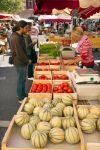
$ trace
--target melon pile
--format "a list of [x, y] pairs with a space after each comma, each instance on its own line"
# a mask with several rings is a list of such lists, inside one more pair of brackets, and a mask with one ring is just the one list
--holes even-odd
[[89, 133], [87, 134], [92, 133], [96, 130], [96, 126], [97, 128], [100, 132], [100, 107], [96, 106], [86, 107], [84, 106], [80, 107], [82, 106], [78, 107], [77, 111], [79, 119], [82, 120], [80, 122], [81, 128], [84, 133]]
[[72, 106], [73, 102], [73, 101], [72, 97], [68, 96], [64, 96], [64, 98], [57, 98], [52, 100], [52, 103], [44, 100], [38, 100], [33, 98], [29, 99], [28, 103], [25, 104], [23, 110], [23, 112], [20, 112], [15, 115], [15, 123], [19, 126], [21, 127], [21, 135], [24, 139], [29, 140], [30, 140], [34, 148], [42, 148], [46, 146], [48, 142], [49, 141], [50, 141], [55, 144], [61, 143], [65, 141], [70, 144], [75, 144], [79, 142], [80, 140], [80, 138], [76, 124], [76, 122], [74, 116], [74, 111]]

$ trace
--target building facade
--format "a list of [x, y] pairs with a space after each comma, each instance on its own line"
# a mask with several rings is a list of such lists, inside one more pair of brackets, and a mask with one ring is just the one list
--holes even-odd
[[20, 17], [24, 18], [28, 18], [33, 16], [33, 0], [23, 0], [24, 6], [24, 10], [20, 13], [19, 14]]

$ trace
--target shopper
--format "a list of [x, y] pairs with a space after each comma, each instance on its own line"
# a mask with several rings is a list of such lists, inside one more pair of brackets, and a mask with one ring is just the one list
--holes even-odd
[[[72, 39], [74, 36], [74, 40], [75, 38], [77, 43], [78, 41], [78, 45], [76, 49], [77, 50], [75, 51], [80, 53], [80, 59], [82, 63], [82, 67], [81, 65], [82, 69], [84, 66], [88, 68], [93, 68], [94, 66], [94, 58], [92, 52], [92, 45], [87, 36], [85, 35], [84, 34], [83, 30], [82, 29], [78, 27], [78, 31], [77, 28], [77, 26], [75, 30], [72, 34]], [[79, 58], [78, 59], [79, 61]]]
[[17, 96], [19, 100], [19, 101], [21, 104], [23, 100], [27, 95], [25, 91], [26, 74], [27, 69], [27, 65], [32, 63], [32, 62], [28, 57], [26, 51], [25, 43], [24, 39], [23, 34], [27, 33], [28, 28], [27, 27], [27, 22], [23, 21], [19, 21], [17, 24], [17, 31], [12, 34], [10, 38], [10, 42], [11, 50], [13, 54], [13, 59], [14, 65], [16, 69], [17, 73]]
[[30, 59], [32, 60], [32, 63], [28, 65], [28, 79], [33, 80], [34, 75], [34, 71], [35, 65], [37, 62], [37, 57], [36, 52], [34, 46], [36, 44], [37, 40], [32, 41], [30, 35], [31, 29], [31, 25], [28, 25], [28, 31], [24, 36], [26, 48], [26, 51], [29, 58]]
[[31, 27], [31, 38], [33, 42], [35, 38], [36, 42], [37, 41], [34, 46], [35, 46], [35, 50], [37, 51], [38, 47], [38, 41], [39, 29], [37, 25], [36, 26], [35, 21]]

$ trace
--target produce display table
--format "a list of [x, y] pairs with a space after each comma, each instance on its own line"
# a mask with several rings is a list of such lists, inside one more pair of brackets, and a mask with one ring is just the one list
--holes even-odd
[[[83, 121], [79, 119], [78, 108], [80, 105], [78, 105], [78, 97], [72, 79], [71, 73], [70, 72], [64, 70], [70, 70], [71, 67], [74, 67], [73, 70], [77, 67], [73, 62], [74, 61], [72, 60], [76, 58], [67, 59], [63, 59], [61, 56], [60, 59], [50, 59], [46, 60], [44, 59], [42, 60], [39, 58], [37, 65], [35, 69], [35, 78], [30, 89], [28, 96], [23, 102], [20, 107], [17, 113], [12, 119], [10, 124], [2, 141], [2, 150], [40, 150], [42, 149], [40, 148], [34, 148], [37, 147], [44, 147], [42, 146], [41, 146], [41, 142], [40, 137], [35, 135], [35, 139], [34, 144], [33, 144], [32, 140], [32, 136], [37, 129], [39, 133], [40, 132], [41, 132], [37, 126], [39, 125], [37, 124], [44, 121], [49, 123], [50, 125], [49, 131], [46, 133], [48, 134], [47, 145], [43, 145], [45, 146], [42, 150], [100, 150], [100, 131], [96, 130], [99, 129], [95, 127], [95, 129], [92, 134], [88, 134], [85, 132], [83, 133], [82, 127], [80, 122]], [[55, 138], [54, 136], [55, 142], [50, 139], [50, 132], [53, 128], [57, 128], [57, 127], [61, 129], [63, 133], [63, 138], [64, 139], [60, 139], [61, 133], [57, 132], [57, 129], [56, 132], [56, 136]], [[61, 124], [60, 127], [56, 126], [53, 126], [51, 123], [52, 118], [56, 116], [61, 120]], [[69, 119], [69, 125], [64, 128], [63, 123], [63, 119], [68, 118], [73, 118], [75, 123], [71, 125]], [[20, 127], [27, 124], [28, 122], [28, 130], [25, 128], [24, 132], [28, 131], [30, 134], [30, 138], [26, 138], [22, 133], [22, 128]], [[70, 111], [70, 109], [68, 115], [64, 115], [64, 109], [68, 106], [70, 106], [73, 112], [72, 113], [71, 117], [69, 117]], [[35, 117], [37, 115], [39, 118], [39, 122], [37, 123], [36, 124], [31, 124], [31, 117]], [[88, 107], [89, 109], [89, 113], [92, 106], [92, 104], [87, 104], [87, 106], [84, 104], [81, 105], [83, 108]], [[72, 129], [69, 130], [69, 127], [73, 127], [77, 130], [76, 135], [74, 134]], [[32, 125], [34, 125], [35, 129], [30, 132], [29, 125], [30, 124], [32, 128]], [[40, 106], [39, 110], [37, 113], [35, 109], [37, 107]], [[49, 107], [44, 107], [45, 104], [49, 104]], [[92, 129], [91, 130], [92, 125], [87, 129], [91, 131]], [[18, 117], [24, 117], [20, 120], [18, 120]], [[61, 101], [56, 101], [57, 103], [53, 102], [57, 99]], [[17, 115], [22, 115], [23, 112], [25, 116], [19, 116]], [[27, 104], [30, 104], [31, 106], [26, 107]], [[68, 131], [67, 134], [67, 140], [66, 137], [66, 130]], [[44, 114], [40, 115], [41, 111]], [[56, 141], [57, 139], [59, 144], [58, 145]], [[45, 71], [41, 70], [40, 71], [41, 68], [45, 70]], [[99, 119], [100, 117], [100, 110], [99, 112]], [[59, 140], [63, 140], [61, 142], [60, 144]], [[60, 103], [59, 107], [56, 106]], [[72, 61], [72, 65], [67, 63], [71, 63]], [[88, 88], [86, 92], [89, 91]], [[53, 131], [52, 136], [53, 136], [54, 133]], [[44, 140], [42, 142], [45, 142], [45, 138]], [[16, 115], [17, 117], [17, 122], [16, 119]], [[77, 143], [78, 144], [73, 144], [73, 143]], [[82, 113], [84, 114], [84, 110]], [[49, 114], [49, 118], [48, 120], [48, 116]], [[68, 142], [68, 138], [70, 142]], [[42, 135], [41, 138], [43, 139]], [[44, 130], [41, 131], [44, 132]], [[52, 67], [54, 68], [49, 68]], [[30, 111], [31, 108], [31, 113]], [[25, 115], [26, 112], [26, 117]], [[72, 144], [67, 144], [70, 143]], [[33, 147], [32, 144], [34, 145]], [[40, 146], [35, 146], [38, 145]]]
[[[15, 116], [14, 116], [11, 122], [5, 135], [2, 142], [2, 150], [13, 150], [11, 149], [16, 150], [41, 150], [39, 149], [33, 148], [32, 143], [31, 145], [31, 141], [23, 139], [21, 136], [20, 129], [15, 123], [14, 120], [15, 120]], [[80, 143], [73, 145], [72, 143], [72, 145], [67, 143], [67, 142], [64, 141], [63, 143], [59, 144], [54, 144], [50, 142], [49, 141], [45, 148], [41, 148], [44, 150], [66, 150], [66, 147], [69, 150], [85, 150], [84, 147], [82, 139], [82, 137]], [[25, 104], [25, 103], [29, 100], [25, 99], [19, 109], [18, 112], [22, 111]], [[75, 110], [75, 106], [73, 103], [73, 107]], [[76, 119], [76, 114], [74, 114], [75, 116]], [[77, 123], [77, 118], [76, 121]], [[77, 125], [78, 127], [78, 124]]]
[[100, 37], [89, 37], [89, 38], [93, 45], [93, 48], [100, 48]]

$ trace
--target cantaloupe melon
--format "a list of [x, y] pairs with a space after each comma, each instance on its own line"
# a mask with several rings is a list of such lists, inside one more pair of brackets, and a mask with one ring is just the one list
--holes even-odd
[[37, 130], [33, 132], [31, 136], [31, 140], [32, 144], [35, 148], [42, 148], [46, 146], [48, 141], [47, 136], [47, 134], [43, 132], [37, 131]]
[[70, 127], [66, 129], [65, 132], [65, 139], [67, 142], [67, 143], [71, 144], [75, 144], [79, 142], [80, 140], [80, 138], [79, 133], [77, 128], [73, 127]]
[[64, 131], [60, 128], [52, 128], [49, 133], [49, 138], [52, 143], [56, 144], [60, 143], [64, 141]]

